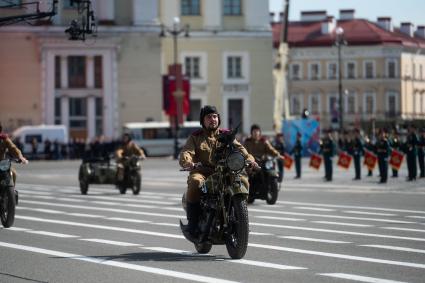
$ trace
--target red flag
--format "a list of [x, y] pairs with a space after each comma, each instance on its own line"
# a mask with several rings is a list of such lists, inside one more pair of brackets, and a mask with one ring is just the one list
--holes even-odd
[[403, 153], [394, 149], [393, 149], [391, 153], [390, 159], [389, 163], [393, 169], [398, 170], [399, 170], [403, 161], [404, 157]]
[[338, 160], [337, 165], [345, 169], [349, 169], [352, 160], [352, 156], [351, 156], [347, 153], [343, 151], [339, 153]]
[[289, 170], [291, 169], [294, 161], [292, 157], [286, 153], [284, 155], [285, 159], [284, 160], [284, 167], [288, 169]]
[[372, 171], [375, 167], [377, 163], [378, 159], [376, 155], [371, 152], [367, 150], [365, 150], [364, 161], [364, 166], [365, 164], [368, 168], [368, 169]]
[[317, 170], [319, 170], [320, 167], [322, 162], [322, 157], [319, 155], [315, 153], [312, 153], [309, 164], [309, 166]]

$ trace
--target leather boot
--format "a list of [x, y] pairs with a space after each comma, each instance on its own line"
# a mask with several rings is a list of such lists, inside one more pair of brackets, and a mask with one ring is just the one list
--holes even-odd
[[180, 224], [183, 234], [187, 240], [191, 241], [192, 242], [198, 242], [199, 231], [198, 230], [198, 224], [199, 216], [201, 212], [201, 208], [199, 203], [187, 203], [187, 215], [188, 225], [183, 225], [180, 221]]

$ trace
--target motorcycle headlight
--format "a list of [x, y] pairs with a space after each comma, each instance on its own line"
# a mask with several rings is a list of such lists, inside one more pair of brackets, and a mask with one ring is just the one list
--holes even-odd
[[245, 165], [245, 159], [243, 155], [239, 152], [232, 152], [227, 158], [226, 162], [229, 169], [233, 171], [239, 171], [243, 169]]
[[9, 160], [5, 159], [6, 160], [1, 160], [0, 163], [0, 171], [8, 171], [10, 169], [11, 163]]
[[274, 164], [272, 160], [267, 160], [264, 165], [265, 169], [269, 170], [273, 168], [274, 166]]

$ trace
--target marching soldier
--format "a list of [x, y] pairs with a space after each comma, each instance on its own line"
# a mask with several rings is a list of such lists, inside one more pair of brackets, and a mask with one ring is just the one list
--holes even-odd
[[354, 129], [353, 133], [354, 135], [353, 139], [349, 142], [347, 144], [347, 151], [352, 155], [354, 160], [355, 176], [354, 180], [360, 180], [361, 178], [361, 157], [364, 153], [363, 142], [362, 142], [359, 129]]
[[[375, 144], [372, 139], [373, 138], [366, 137], [365, 139], [365, 143], [364, 148], [371, 152], [376, 153], [376, 149]], [[366, 176], [370, 177], [373, 176], [373, 171], [369, 169], [368, 170], [368, 175]]]
[[408, 133], [404, 147], [404, 148], [407, 158], [408, 176], [407, 181], [412, 181], [416, 180], [417, 174], [417, 166], [416, 162], [417, 150], [418, 139], [415, 132], [415, 126], [411, 124], [408, 128]]
[[332, 131], [328, 130], [326, 135], [322, 142], [320, 151], [322, 154], [324, 159], [325, 171], [325, 178], [324, 176], [325, 181], [332, 181], [333, 170], [333, 166], [332, 159], [335, 154], [335, 145], [331, 135]]
[[390, 154], [390, 147], [385, 132], [382, 128], [379, 133], [379, 137], [376, 146], [380, 176], [380, 182], [378, 183], [385, 183], [387, 182], [388, 170], [388, 158]]
[[[400, 150], [401, 146], [397, 130], [395, 129], [393, 129], [391, 137], [389, 140], [389, 143], [391, 148], [396, 150]], [[392, 169], [392, 176], [393, 178], [397, 178], [398, 176], [398, 170], [393, 168]]]
[[295, 163], [296, 174], [295, 179], [301, 178], [301, 160], [303, 147], [301, 141], [301, 134], [299, 133], [297, 133], [296, 141], [294, 146], [292, 150], [292, 154], [294, 155]]
[[425, 128], [422, 128], [421, 131], [418, 143], [418, 159], [420, 170], [420, 178], [424, 178], [425, 176]]

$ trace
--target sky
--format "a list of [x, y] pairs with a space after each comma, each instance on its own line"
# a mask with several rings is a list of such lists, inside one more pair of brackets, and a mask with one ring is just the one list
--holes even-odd
[[[400, 22], [411, 22], [416, 26], [421, 25], [425, 25], [425, 0], [290, 0], [290, 7], [289, 16], [290, 20], [295, 21], [300, 20], [300, 11], [322, 10], [326, 10], [328, 15], [334, 16], [339, 19], [339, 9], [356, 9], [355, 16], [357, 18], [364, 18], [372, 21], [376, 21], [378, 17], [391, 17], [394, 26], [400, 26]], [[284, 0], [269, 0], [270, 11], [278, 14], [278, 13], [283, 10]]]

